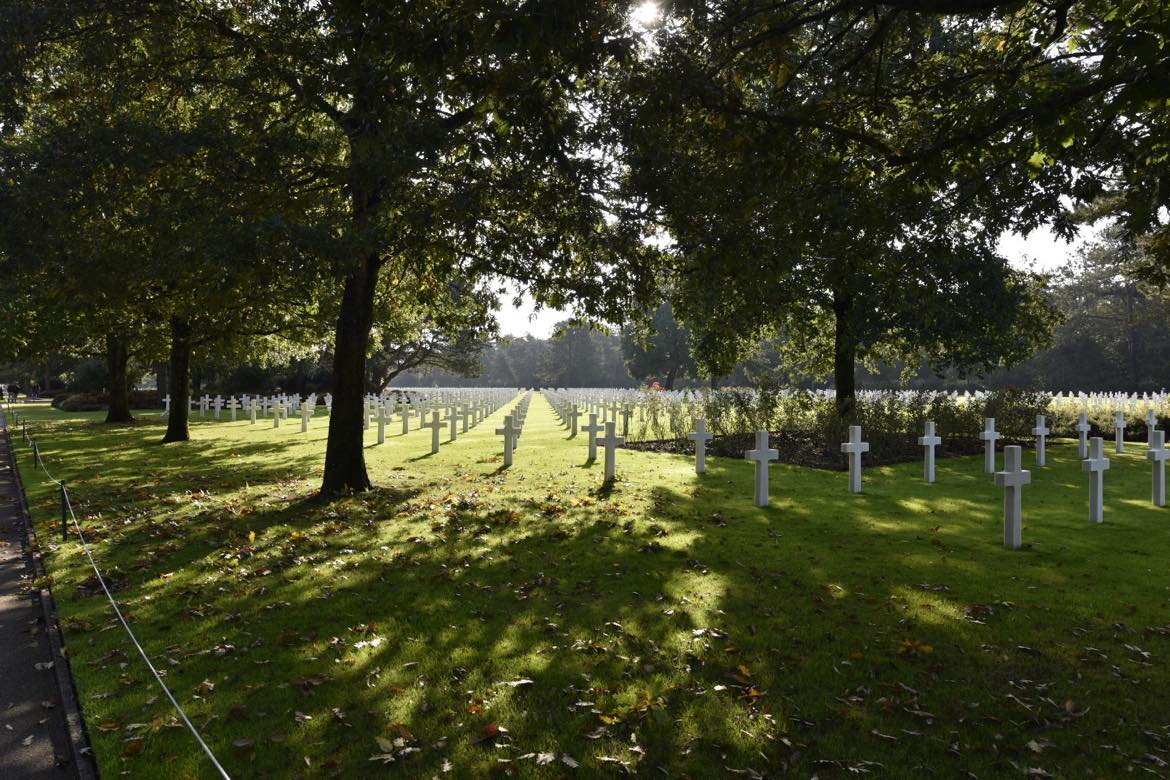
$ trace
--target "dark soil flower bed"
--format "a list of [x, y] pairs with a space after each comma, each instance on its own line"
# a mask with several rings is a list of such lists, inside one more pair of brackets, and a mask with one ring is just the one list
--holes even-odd
[[[840, 450], [840, 444], [846, 440], [846, 435], [828, 437], [824, 431], [785, 430], [770, 432], [769, 447], [778, 450], [780, 462], [795, 465], [838, 471], [847, 471], [846, 457]], [[862, 435], [870, 444], [870, 450], [865, 454], [863, 462], [866, 466], [878, 466], [923, 461], [923, 449], [917, 442], [918, 435], [876, 433]], [[746, 450], [754, 449], [754, 434], [715, 437], [708, 444], [707, 451], [709, 455], [742, 459]], [[936, 458], [981, 454], [983, 450], [983, 442], [979, 439], [963, 437], [944, 437], [936, 452]], [[694, 453], [693, 441], [669, 439], [627, 443], [624, 448], [636, 450], [689, 455]], [[1010, 442], [1026, 446], [1030, 448], [1034, 442]]]

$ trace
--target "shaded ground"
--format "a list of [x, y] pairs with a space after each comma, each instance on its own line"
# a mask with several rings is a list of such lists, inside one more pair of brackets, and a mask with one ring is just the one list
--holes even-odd
[[[119, 599], [178, 697], [234, 777], [541, 777], [755, 777], [1116, 777], [1166, 774], [1170, 756], [1170, 574], [1170, 511], [1151, 507], [1144, 447], [1110, 458], [1104, 525], [1087, 523], [1087, 480], [1068, 441], [1054, 447], [1024, 491], [1025, 550], [1002, 549], [1002, 497], [976, 457], [943, 460], [937, 485], [923, 484], [919, 462], [867, 468], [862, 495], [850, 495], [842, 473], [773, 464], [769, 507], [752, 507], [753, 467], [741, 458], [711, 457], [706, 475], [695, 475], [692, 457], [624, 450], [617, 454], [618, 483], [603, 488], [600, 463], [587, 463], [584, 437], [571, 438], [538, 395], [511, 469], [502, 469], [500, 438], [492, 433], [503, 411], [431, 456], [428, 431], [414, 432], [365, 449], [376, 491], [325, 505], [308, 501], [319, 483], [325, 418], [303, 435], [298, 427], [195, 422], [192, 442], [159, 447], [159, 422], [115, 429], [45, 411], [41, 449], [72, 487], [100, 564], [120, 582]], [[58, 543], [48, 534], [51, 569], [104, 776], [208, 778], [207, 764], [137, 662], [102, 597], [93, 595], [77, 542]], [[51, 485], [31, 483], [34, 510], [51, 530], [57, 509]]]

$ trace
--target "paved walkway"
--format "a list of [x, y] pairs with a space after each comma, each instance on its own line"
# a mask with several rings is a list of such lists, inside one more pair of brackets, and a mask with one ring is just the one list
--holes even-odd
[[30, 587], [37, 573], [28, 548], [18, 485], [10, 465], [10, 447], [4, 415], [0, 412], [0, 780], [29, 780], [76, 778], [93, 773], [88, 768], [75, 766], [65, 714], [58, 685], [58, 670], [54, 658], [39, 591]]

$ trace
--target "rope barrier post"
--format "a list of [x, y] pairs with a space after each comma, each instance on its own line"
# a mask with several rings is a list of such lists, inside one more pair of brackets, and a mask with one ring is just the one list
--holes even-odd
[[61, 518], [62, 540], [65, 541], [69, 539], [68, 524], [68, 507], [69, 505], [66, 487], [64, 481], [60, 485], [61, 513]]
[[38, 468], [42, 466], [39, 450], [39, 448], [35, 439], [33, 439], [32, 444], [34, 459], [34, 466]]

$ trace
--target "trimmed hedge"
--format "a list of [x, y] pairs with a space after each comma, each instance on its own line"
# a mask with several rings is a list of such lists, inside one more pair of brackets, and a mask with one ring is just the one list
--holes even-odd
[[[52, 399], [52, 406], [63, 411], [75, 412], [80, 411], [101, 411], [107, 409], [109, 405], [109, 396], [104, 394], [83, 393], [61, 394]], [[131, 391], [130, 396], [130, 409], [160, 409], [162, 404], [156, 391]]]

